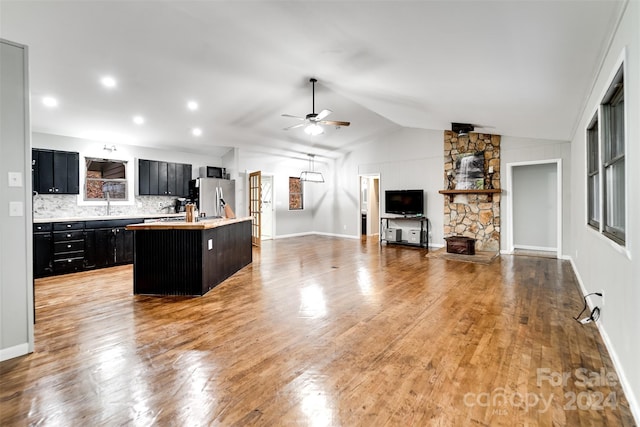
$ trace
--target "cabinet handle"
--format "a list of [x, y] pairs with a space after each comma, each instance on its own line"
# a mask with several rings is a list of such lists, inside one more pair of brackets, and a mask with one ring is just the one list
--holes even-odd
[[55, 192], [59, 192], [59, 189], [57, 188], [56, 187]]
[[69, 262], [69, 263], [73, 261], [70, 259], [68, 259], [67, 262]]
[[66, 228], [71, 228], [72, 225], [70, 224], [65, 225], [68, 227]]
[[70, 238], [72, 235], [71, 234], [67, 234], [66, 237]]
[[67, 245], [67, 248], [71, 248], [72, 245], [68, 244], [70, 245]]

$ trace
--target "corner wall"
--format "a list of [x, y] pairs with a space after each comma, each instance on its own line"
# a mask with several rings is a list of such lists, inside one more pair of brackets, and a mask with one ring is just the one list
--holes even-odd
[[[640, 221], [640, 168], [633, 166], [640, 163], [640, 61], [640, 1], [629, 1], [597, 77], [571, 143], [571, 187], [572, 201], [570, 206], [572, 221], [571, 228], [572, 248], [569, 252], [583, 292], [603, 292], [605, 297], [598, 326], [614, 362], [636, 420], [640, 422], [640, 341], [637, 334], [640, 329], [640, 317], [637, 312], [640, 305]], [[626, 246], [622, 248], [587, 225], [586, 200], [586, 128], [609, 85], [623, 54], [626, 58], [624, 80], [626, 117], [625, 152], [626, 174]]]
[[[0, 40], [0, 199], [3, 205], [0, 212], [0, 361], [23, 355], [33, 351], [33, 287], [32, 264], [31, 171], [28, 74], [27, 47]], [[10, 184], [8, 176], [11, 171], [19, 179]], [[15, 212], [10, 213], [12, 205]]]

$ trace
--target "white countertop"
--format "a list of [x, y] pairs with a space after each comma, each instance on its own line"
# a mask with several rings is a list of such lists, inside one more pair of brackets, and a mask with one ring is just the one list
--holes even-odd
[[67, 217], [45, 218], [34, 218], [33, 223], [41, 223], [64, 222], [86, 221], [105, 220], [132, 219], [162, 218], [171, 217], [185, 217], [186, 213], [163, 214], [159, 213], [157, 214], [138, 214], [102, 216]]

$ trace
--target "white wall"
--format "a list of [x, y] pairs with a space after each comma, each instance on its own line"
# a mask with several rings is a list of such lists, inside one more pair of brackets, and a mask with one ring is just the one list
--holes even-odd
[[443, 131], [415, 129], [400, 129], [394, 132], [378, 136], [369, 143], [361, 146], [337, 160], [330, 184], [325, 191], [324, 197], [319, 199], [318, 213], [315, 218], [314, 224], [315, 230], [331, 234], [358, 236], [360, 216], [359, 197], [359, 175], [380, 174], [379, 186], [381, 210], [384, 214], [384, 191], [394, 189], [423, 189], [425, 193], [426, 216], [429, 220], [431, 233], [430, 244], [443, 246], [443, 214], [444, 198], [438, 192], [444, 186], [443, 163]]
[[[604, 291], [606, 305], [602, 309], [599, 327], [623, 382], [626, 394], [636, 418], [640, 421], [640, 342], [637, 335], [640, 330], [640, 317], [637, 312], [640, 305], [640, 253], [640, 168], [633, 166], [640, 163], [640, 1], [630, 1], [606, 56], [572, 141], [571, 164], [571, 187], [572, 201], [570, 209], [572, 219], [571, 232], [573, 242], [570, 253], [584, 292]], [[618, 61], [626, 47], [626, 54], [624, 82], [625, 88], [626, 132], [626, 219], [627, 223], [626, 238], [626, 248], [622, 248], [586, 225], [586, 152], [585, 130], [618, 67]]]
[[563, 216], [562, 247], [563, 255], [569, 255], [568, 250], [571, 244], [571, 231], [570, 226], [572, 222], [571, 206], [573, 198], [571, 190], [571, 158], [572, 146], [570, 142], [564, 141], [543, 140], [502, 136], [501, 141], [501, 186], [503, 190], [501, 201], [501, 250], [508, 251], [509, 247], [508, 229], [507, 224], [512, 221], [507, 208], [511, 196], [506, 189], [507, 165], [511, 163], [530, 162], [558, 159], [562, 159], [562, 189], [563, 201], [562, 208]]
[[[0, 86], [1, 90], [0, 105], [0, 200], [2, 204], [0, 212], [0, 361], [22, 355], [33, 351], [33, 305], [31, 187], [31, 158], [29, 136], [29, 96], [27, 72], [28, 68], [26, 47], [9, 43], [2, 40], [0, 44]], [[18, 173], [21, 181], [20, 185], [9, 185], [8, 172]], [[9, 203], [17, 204], [20, 209], [17, 216], [10, 214]]]
[[237, 208], [242, 215], [248, 215], [248, 177], [250, 172], [259, 171], [273, 176], [274, 201], [273, 199], [275, 225], [274, 226], [275, 238], [294, 235], [307, 234], [315, 231], [313, 218], [317, 210], [316, 198], [322, 198], [327, 185], [331, 180], [327, 170], [327, 164], [330, 160], [316, 158], [314, 165], [314, 170], [322, 172], [327, 183], [323, 184], [304, 183], [304, 210], [289, 210], [288, 204], [289, 184], [289, 177], [299, 177], [301, 171], [309, 169], [309, 162], [305, 155], [288, 157], [269, 155], [240, 149], [238, 167], [240, 171], [239, 178], [236, 183], [236, 191], [237, 195], [236, 202]]

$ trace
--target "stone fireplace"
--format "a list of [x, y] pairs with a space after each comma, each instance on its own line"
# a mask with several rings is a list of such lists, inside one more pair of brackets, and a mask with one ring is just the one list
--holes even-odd
[[[465, 194], [458, 194], [444, 197], [444, 237], [461, 236], [475, 239], [475, 250], [482, 251], [499, 251], [500, 245], [500, 193], [484, 193], [480, 191], [476, 193], [471, 190], [465, 190]], [[467, 135], [461, 136], [451, 131], [444, 131], [444, 189], [449, 188], [450, 184], [455, 184], [455, 177], [456, 163], [461, 157], [473, 155], [478, 156], [480, 152], [484, 157], [484, 179], [480, 178], [477, 183], [479, 190], [489, 188], [500, 189], [500, 135], [495, 135], [471, 132]]]

